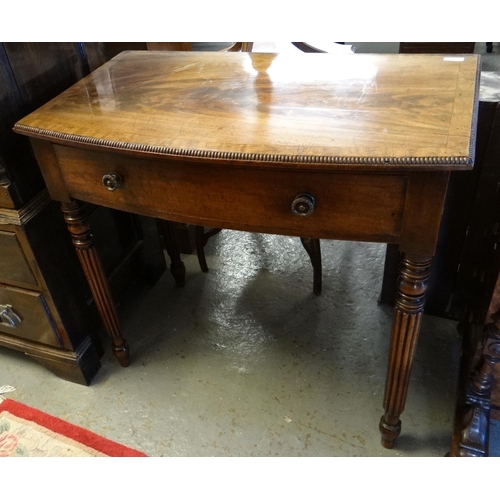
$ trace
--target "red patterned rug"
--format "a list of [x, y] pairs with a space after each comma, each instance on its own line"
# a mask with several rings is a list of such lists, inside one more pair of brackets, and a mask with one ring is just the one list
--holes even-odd
[[0, 402], [0, 457], [21, 457], [25, 456], [48, 457], [145, 457], [145, 454], [102, 437], [87, 430], [13, 400], [6, 399]]

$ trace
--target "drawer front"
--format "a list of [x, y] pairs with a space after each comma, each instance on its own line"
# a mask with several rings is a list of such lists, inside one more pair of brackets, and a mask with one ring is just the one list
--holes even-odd
[[58, 347], [62, 346], [42, 295], [36, 292], [0, 285], [0, 332], [6, 333], [15, 337], [38, 342], [48, 345]]
[[[12, 209], [16, 208], [16, 204], [12, 198], [9, 188], [12, 184], [2, 185], [0, 183], [0, 208]], [[2, 180], [2, 176], [1, 165], [0, 166], [0, 181]]]
[[[186, 223], [251, 231], [320, 238], [397, 242], [401, 231], [407, 181], [405, 176], [292, 170], [238, 168], [211, 164], [141, 159], [58, 146], [54, 146], [65, 184], [71, 196], [78, 199], [119, 209]], [[302, 193], [310, 193], [316, 202], [313, 214], [304, 218], [294, 214], [291, 208], [293, 200]], [[110, 192], [102, 183], [102, 177], [115, 171], [122, 180], [122, 186]]]
[[31, 285], [36, 285], [36, 281], [30, 268], [18, 239], [16, 233], [4, 231], [0, 230], [0, 282], [14, 282]]

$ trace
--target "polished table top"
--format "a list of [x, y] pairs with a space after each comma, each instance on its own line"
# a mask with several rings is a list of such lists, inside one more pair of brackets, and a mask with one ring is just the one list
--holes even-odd
[[359, 165], [375, 169], [412, 169], [414, 165], [428, 165], [435, 169], [470, 169], [473, 158], [473, 135], [479, 57], [475, 55], [456, 56], [391, 54], [285, 54], [162, 52], [124, 52], [18, 123], [14, 129], [27, 135], [49, 137], [53, 142], [86, 144], [107, 149], [113, 148], [154, 155], [181, 155], [185, 157], [226, 159], [237, 162], [260, 161], [342, 168]]

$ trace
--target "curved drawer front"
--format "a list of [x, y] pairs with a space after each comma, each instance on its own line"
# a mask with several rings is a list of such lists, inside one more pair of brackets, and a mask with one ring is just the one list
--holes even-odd
[[[119, 209], [186, 223], [259, 232], [323, 238], [397, 242], [401, 232], [407, 180], [403, 175], [336, 173], [314, 171], [239, 168], [214, 164], [165, 160], [151, 160], [70, 148], [54, 145], [65, 184], [71, 196], [78, 199]], [[301, 194], [311, 195], [315, 202], [313, 213], [306, 218], [292, 213], [292, 202]]]

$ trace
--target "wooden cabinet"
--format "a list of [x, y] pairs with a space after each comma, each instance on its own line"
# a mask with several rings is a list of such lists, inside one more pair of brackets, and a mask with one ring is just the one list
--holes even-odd
[[[77, 383], [88, 384], [99, 369], [103, 350], [96, 333], [99, 326], [98, 315], [58, 204], [51, 201], [28, 139], [12, 132], [15, 122], [57, 95], [108, 58], [102, 43], [2, 43], [0, 50], [0, 345], [24, 352], [63, 378]], [[96, 245], [105, 240], [107, 245], [101, 248], [103, 263], [115, 299], [119, 299], [130, 284], [140, 278], [154, 284], [166, 267], [155, 220], [87, 204], [85, 208], [92, 223]]]
[[475, 42], [400, 42], [399, 53], [440, 53], [444, 54], [449, 53], [474, 53]]

